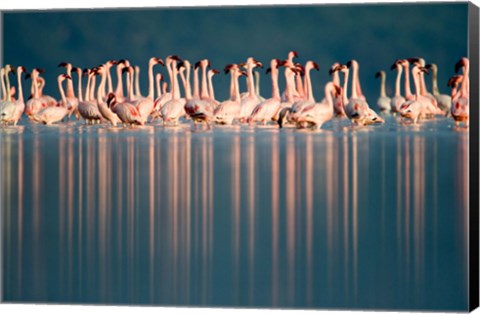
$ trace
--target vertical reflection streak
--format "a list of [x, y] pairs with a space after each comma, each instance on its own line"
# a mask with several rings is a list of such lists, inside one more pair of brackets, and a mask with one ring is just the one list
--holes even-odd
[[313, 271], [313, 257], [312, 253], [313, 247], [313, 219], [314, 221], [313, 212], [313, 187], [314, 183], [313, 178], [313, 174], [314, 170], [313, 165], [313, 151], [312, 136], [308, 136], [306, 139], [306, 149], [305, 172], [305, 182], [306, 214], [306, 257], [306, 270], [307, 304], [311, 306], [313, 299], [312, 288], [312, 284], [314, 276]]
[[58, 156], [58, 184], [59, 188], [58, 193], [58, 203], [57, 207], [59, 211], [58, 228], [59, 232], [58, 236], [59, 240], [59, 254], [58, 252], [59, 260], [59, 273], [60, 273], [58, 285], [58, 292], [61, 296], [65, 290], [63, 278], [65, 277], [65, 268], [64, 249], [66, 246], [64, 242], [66, 237], [65, 236], [65, 222], [64, 224], [65, 216], [64, 212], [65, 210], [65, 161], [64, 155], [65, 153], [65, 138], [62, 134], [59, 139]]
[[357, 302], [358, 292], [358, 272], [357, 274], [358, 266], [358, 219], [357, 221], [358, 213], [358, 161], [357, 140], [357, 136], [355, 133], [352, 137], [352, 161], [353, 159], [352, 172], [353, 191], [352, 200], [352, 226], [353, 248], [353, 280], [354, 298]]
[[286, 191], [287, 229], [287, 270], [288, 278], [287, 282], [288, 304], [293, 304], [295, 295], [294, 296], [295, 270], [295, 197], [296, 188], [295, 179], [295, 144], [293, 136], [289, 136], [285, 139], [287, 140], [286, 147], [287, 154], [286, 155], [286, 170], [285, 181]]
[[18, 285], [17, 295], [22, 295], [22, 280], [23, 258], [22, 254], [23, 250], [23, 203], [24, 171], [23, 169], [24, 165], [23, 146], [23, 142], [22, 133], [20, 133], [18, 140], [18, 203], [18, 222], [17, 226], [18, 232], [18, 264], [19, 264], [17, 276], [17, 287]]
[[154, 138], [151, 134], [149, 137], [148, 153], [148, 161], [149, 165], [148, 169], [149, 185], [149, 282], [150, 302], [153, 303], [154, 299], [154, 290], [155, 270], [154, 266], [155, 248], [155, 157], [154, 142]]
[[67, 238], [67, 247], [68, 253], [67, 257], [68, 263], [67, 271], [68, 275], [67, 284], [68, 289], [67, 290], [68, 296], [71, 297], [73, 293], [73, 249], [74, 245], [73, 240], [74, 227], [73, 223], [74, 207], [74, 187], [75, 183], [74, 152], [74, 144], [73, 139], [70, 134], [68, 138], [68, 148], [67, 165], [68, 169], [67, 174], [68, 181], [67, 188], [67, 220], [68, 218], [67, 229], [68, 233]]
[[233, 230], [232, 231], [233, 235], [232, 240], [233, 254], [233, 275], [234, 297], [235, 304], [240, 304], [239, 295], [239, 286], [240, 284], [239, 279], [240, 237], [240, 200], [241, 190], [240, 183], [241, 175], [240, 177], [241, 169], [241, 160], [240, 137], [236, 134], [233, 140], [233, 147], [231, 151], [232, 173], [232, 187], [231, 191], [232, 195], [232, 208], [233, 212], [232, 221]]
[[255, 144], [254, 137], [251, 137], [248, 139], [247, 156], [248, 196], [248, 231], [249, 229], [248, 238], [248, 256], [249, 278], [249, 296], [250, 304], [253, 300], [254, 290], [254, 260], [255, 238], [255, 148]]
[[343, 209], [344, 247], [344, 281], [345, 293], [347, 300], [349, 296], [348, 291], [349, 284], [348, 281], [350, 277], [349, 267], [349, 236], [350, 238], [349, 231], [350, 231], [349, 224], [349, 210], [350, 206], [349, 201], [349, 184], [350, 180], [349, 175], [349, 142], [346, 133], [343, 137], [343, 192], [344, 198]]

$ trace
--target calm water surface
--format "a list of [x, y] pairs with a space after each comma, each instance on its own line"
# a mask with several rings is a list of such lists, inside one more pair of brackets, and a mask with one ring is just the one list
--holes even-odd
[[3, 278], [4, 300], [9, 302], [101, 303], [261, 307], [353, 308], [467, 310], [468, 158], [468, 132], [453, 130], [451, 120], [440, 119], [417, 126], [400, 126], [391, 119], [385, 125], [354, 130], [345, 127], [347, 122], [329, 122], [322, 131], [315, 132], [265, 127], [216, 127], [213, 131], [192, 133], [189, 126], [163, 129], [160, 125], [131, 129], [85, 126], [78, 121], [56, 126], [30, 125], [0, 129], [3, 235]]

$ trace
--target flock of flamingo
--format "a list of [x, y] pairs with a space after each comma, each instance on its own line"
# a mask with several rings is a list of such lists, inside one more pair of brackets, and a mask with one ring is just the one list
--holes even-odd
[[[222, 102], [216, 99], [212, 79], [219, 71], [210, 68], [210, 60], [204, 59], [193, 64], [174, 55], [168, 56], [165, 60], [155, 57], [150, 58], [148, 64], [148, 95], [142, 95], [139, 86], [139, 67], [130, 65], [129, 60], [111, 61], [90, 69], [82, 69], [65, 62], [60, 63], [58, 67], [65, 67], [66, 73], [59, 74], [57, 80], [60, 96], [59, 100], [42, 93], [46, 80], [40, 76], [44, 70], [35, 67], [29, 74], [23, 66], [15, 68], [7, 64], [0, 72], [2, 92], [3, 97], [0, 103], [0, 122], [4, 125], [17, 125], [24, 113], [32, 123], [52, 124], [73, 118], [84, 119], [86, 124], [106, 123], [125, 126], [142, 125], [161, 119], [164, 126], [177, 125], [181, 121], [191, 121], [196, 129], [198, 125], [206, 125], [209, 130], [212, 124], [256, 124], [277, 123], [279, 127], [292, 126], [299, 128], [320, 128], [327, 121], [336, 117], [349, 119], [353, 124], [361, 126], [385, 122], [382, 116], [388, 113], [400, 116], [400, 120], [414, 123], [439, 116], [451, 116], [457, 126], [462, 124], [468, 128], [469, 114], [469, 60], [463, 57], [455, 64], [455, 73], [462, 72], [451, 77], [447, 85], [451, 88], [451, 95], [439, 94], [437, 82], [437, 65], [426, 64], [423, 58], [397, 59], [390, 70], [397, 70], [395, 94], [392, 98], [387, 97], [385, 89], [385, 71], [377, 72], [376, 76], [381, 78], [380, 96], [377, 102], [380, 114], [371, 109], [362, 92], [359, 79], [359, 63], [353, 59], [345, 64], [334, 63], [330, 69], [331, 80], [324, 87], [324, 98], [319, 102], [314, 99], [310, 74], [311, 70], [320, 70], [317, 63], [309, 61], [303, 65], [294, 61], [299, 55], [294, 51], [290, 51], [286, 60], [272, 59], [266, 73], [271, 73], [272, 95], [267, 100], [259, 94], [259, 73], [254, 68], [263, 68], [263, 64], [249, 56], [245, 63], [225, 65], [224, 74], [230, 74], [230, 97]], [[30, 97], [24, 101], [22, 85], [22, 73], [31, 80]], [[167, 67], [170, 85], [165, 82], [161, 73], [154, 74], [155, 64]], [[432, 93], [428, 93], [425, 82], [425, 73], [432, 72]], [[278, 82], [279, 72], [284, 67], [285, 89], [281, 93]], [[248, 90], [240, 94], [239, 76], [246, 76]], [[110, 71], [116, 66], [117, 84], [114, 90]], [[17, 72], [17, 87], [11, 86], [9, 74]], [[72, 71], [78, 75], [77, 94], [72, 81]], [[350, 97], [347, 96], [350, 68], [352, 72]], [[404, 95], [401, 94], [400, 79], [404, 71]], [[415, 94], [410, 90], [410, 72], [413, 79]], [[123, 85], [122, 74], [126, 72], [126, 94]], [[82, 88], [83, 76], [87, 78], [85, 92]], [[179, 76], [183, 85], [184, 97], [180, 92]], [[193, 91], [190, 77], [193, 67]], [[96, 76], [100, 76], [100, 84], [96, 84]], [[343, 84], [340, 83], [340, 73], [343, 73]], [[62, 86], [66, 79], [66, 91]], [[198, 76], [201, 69], [201, 84]]]

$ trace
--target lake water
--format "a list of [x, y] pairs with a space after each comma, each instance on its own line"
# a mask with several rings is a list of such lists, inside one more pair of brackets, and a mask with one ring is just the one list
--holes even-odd
[[415, 126], [401, 126], [389, 117], [385, 125], [351, 129], [347, 121], [330, 121], [318, 132], [270, 127], [215, 127], [212, 131], [192, 132], [190, 125], [164, 129], [161, 124], [131, 129], [91, 126], [76, 122], [53, 126], [35, 125], [22, 121], [23, 126], [0, 129], [3, 239], [3, 301], [10, 302], [221, 306], [234, 307], [272, 307], [447, 310], [467, 310], [468, 257], [468, 131], [455, 129], [451, 120], [442, 118]]

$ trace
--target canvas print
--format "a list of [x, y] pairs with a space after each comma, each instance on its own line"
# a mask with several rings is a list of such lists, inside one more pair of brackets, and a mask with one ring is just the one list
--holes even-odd
[[9, 303], [85, 304], [370, 310], [469, 311], [478, 304], [478, 206], [471, 193], [479, 190], [474, 170], [478, 172], [478, 119], [478, 8], [469, 2], [433, 3], [413, 4], [363, 4], [119, 9], [2, 11], [0, 24], [2, 33], [0, 122], [1, 242], [2, 301]]

